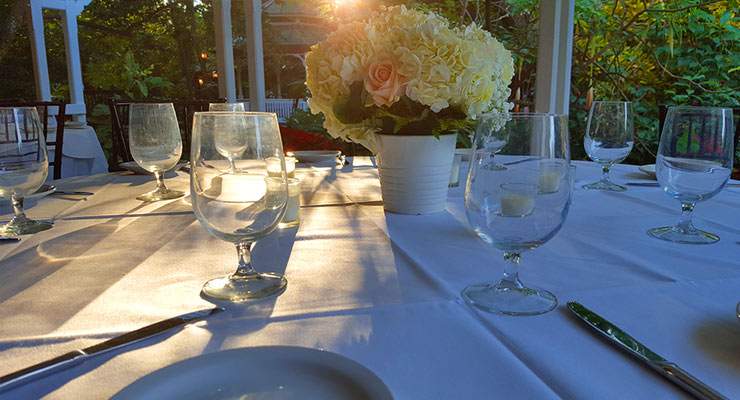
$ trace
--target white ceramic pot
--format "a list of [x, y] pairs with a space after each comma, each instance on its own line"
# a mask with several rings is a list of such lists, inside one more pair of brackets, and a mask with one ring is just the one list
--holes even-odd
[[441, 135], [437, 138], [431, 135], [391, 135], [377, 134], [376, 141], [379, 163], [379, 171], [384, 207], [386, 211], [405, 214], [425, 214], [443, 211], [446, 206], [447, 194], [457, 136], [456, 134]]

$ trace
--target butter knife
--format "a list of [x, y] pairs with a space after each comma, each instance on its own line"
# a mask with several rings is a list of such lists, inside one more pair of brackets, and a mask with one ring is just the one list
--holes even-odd
[[619, 328], [579, 303], [575, 302], [567, 302], [568, 308], [583, 321], [598, 332], [612, 343], [646, 364], [660, 374], [698, 399], [717, 400], [726, 400], [728, 399], [675, 364], [665, 359], [652, 351], [644, 345]]
[[219, 312], [223, 311], [223, 308], [218, 308], [200, 310], [164, 320], [124, 334], [86, 348], [76, 350], [25, 368], [4, 376], [0, 377], [0, 392], [1, 392], [80, 364], [92, 357], [144, 340], [190, 323], [204, 319]]

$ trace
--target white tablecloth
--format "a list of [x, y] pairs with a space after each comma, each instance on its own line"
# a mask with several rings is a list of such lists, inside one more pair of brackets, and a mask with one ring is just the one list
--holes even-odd
[[[106, 158], [95, 131], [91, 126], [86, 126], [82, 127], [65, 127], [63, 148], [62, 171], [62, 178], [90, 175], [104, 173], [108, 171], [108, 164]], [[53, 125], [49, 134], [49, 141], [55, 140], [55, 132], [56, 126]], [[53, 166], [50, 166], [48, 178], [49, 181], [53, 179]], [[53, 160], [54, 154], [50, 150], [49, 155], [50, 162]]]
[[[286, 271], [289, 289], [279, 297], [238, 306], [175, 333], [108, 354], [67, 371], [3, 394], [0, 398], [101, 398], [110, 396], [145, 375], [174, 362], [205, 353], [239, 347], [274, 344], [306, 346], [338, 352], [365, 365], [383, 379], [397, 399], [474, 399], [491, 398], [636, 399], [683, 398], [687, 395], [592, 334], [562, 306], [568, 299], [582, 302], [729, 397], [740, 398], [740, 323], [734, 315], [740, 292], [740, 189], [729, 188], [696, 208], [696, 224], [723, 237], [719, 243], [706, 246], [679, 245], [652, 239], [644, 231], [677, 221], [679, 205], [658, 188], [631, 188], [623, 194], [578, 190], [565, 227], [550, 243], [524, 256], [521, 277], [526, 282], [556, 293], [562, 305], [545, 316], [509, 317], [476, 312], [462, 302], [459, 293], [467, 284], [500, 278], [503, 262], [500, 253], [486, 246], [466, 229], [461, 188], [451, 189], [447, 212], [425, 216], [385, 214], [380, 206], [304, 207], [300, 229], [278, 231], [258, 245], [254, 256], [258, 269]], [[186, 200], [141, 204], [134, 196], [154, 187], [150, 177], [119, 174], [107, 174], [58, 182], [58, 187], [96, 192], [84, 202], [53, 195], [28, 210], [31, 217], [56, 219], [55, 228], [14, 244], [0, 244], [0, 375], [71, 350], [83, 347], [167, 317], [209, 306], [198, 294], [204, 280], [233, 271], [236, 255], [231, 246], [208, 235], [195, 219]], [[353, 171], [322, 168], [303, 168], [303, 204], [381, 200], [376, 169], [356, 166]], [[578, 186], [600, 175], [593, 163], [578, 163]], [[634, 166], [615, 166], [616, 181], [642, 179]], [[168, 180], [172, 188], [187, 189], [187, 175]]]

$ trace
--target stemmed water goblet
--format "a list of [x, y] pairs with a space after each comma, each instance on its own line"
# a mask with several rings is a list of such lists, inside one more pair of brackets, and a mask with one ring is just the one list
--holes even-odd
[[486, 118], [479, 121], [476, 129], [489, 131], [491, 133], [483, 139], [482, 145], [490, 156], [488, 160], [486, 160], [484, 168], [491, 170], [505, 170], [506, 167], [495, 161], [495, 156], [506, 144], [509, 138], [510, 131], [507, 129], [494, 129], [496, 124], [498, 123], [496, 119], [492, 118]]
[[238, 102], [234, 103], [209, 103], [209, 111], [216, 111], [237, 112], [241, 112], [245, 111], [245, 106], [243, 102]]
[[[191, 198], [195, 215], [205, 229], [214, 236], [235, 245], [239, 259], [236, 271], [231, 275], [210, 280], [203, 286], [202, 295], [209, 299], [239, 302], [281, 293], [288, 283], [282, 274], [271, 272], [257, 272], [252, 265], [251, 252], [254, 243], [269, 234], [277, 228], [285, 212], [288, 196], [288, 181], [277, 117], [271, 113], [223, 112], [197, 112], [194, 117], [194, 122], [191, 161]], [[235, 157], [229, 158], [219, 149], [218, 137], [227, 127], [230, 136], [242, 138], [244, 149]], [[266, 159], [276, 157], [280, 160], [280, 173], [268, 175]], [[231, 168], [236, 164], [238, 169]]]
[[[483, 241], [504, 252], [505, 270], [503, 279], [496, 283], [485, 283], [468, 286], [461, 294], [469, 304], [486, 311], [511, 315], [536, 315], [552, 310], [557, 304], [557, 298], [549, 291], [524, 286], [517, 275], [521, 254], [525, 251], [535, 249], [550, 240], [560, 229], [567, 215], [571, 200], [570, 156], [566, 116], [561, 115], [512, 113], [503, 128], [497, 128], [496, 124], [487, 123], [487, 119], [501, 119], [495, 115], [484, 115], [477, 129], [473, 145], [473, 159], [467, 178], [465, 194], [465, 208], [468, 221], [475, 232]], [[492, 151], [486, 147], [486, 141], [493, 135], [499, 134], [498, 129], [509, 131], [511, 140], [501, 149], [497, 158], [508, 161], [506, 169], [491, 169], [487, 167]]]
[[707, 200], [720, 192], [730, 178], [733, 167], [734, 147], [733, 142], [734, 138], [733, 115], [732, 109], [725, 108], [680, 106], [668, 109], [660, 141], [656, 164], [656, 174], [659, 184], [668, 195], [681, 202], [682, 216], [677, 225], [655, 228], [648, 231], [648, 235], [667, 241], [692, 244], [709, 244], [719, 241], [718, 235], [695, 228], [692, 222], [692, 213], [697, 202]]
[[634, 141], [633, 111], [631, 102], [617, 101], [594, 101], [589, 113], [586, 134], [584, 138], [584, 146], [588, 156], [602, 167], [602, 177], [599, 181], [584, 185], [583, 188], [590, 189], [612, 191], [626, 191], [627, 187], [610, 182], [609, 175], [611, 166], [624, 160], [632, 150]]
[[12, 202], [14, 215], [10, 222], [0, 228], [0, 235], [7, 236], [12, 236], [37, 233], [51, 228], [54, 224], [49, 221], [38, 221], [30, 219], [26, 216], [23, 207], [25, 197], [37, 191], [48, 177], [48, 166], [47, 149], [45, 141], [45, 133], [36, 108], [31, 107], [11, 108], [0, 108], [0, 197], [8, 199]]
[[[239, 173], [235, 160], [239, 159], [246, 150], [249, 136], [244, 134], [250, 121], [242, 118], [213, 118], [213, 132], [214, 145], [219, 154], [226, 158], [229, 162], [230, 172], [234, 174]], [[244, 103], [210, 103], [210, 111], [218, 110], [218, 112], [244, 112]], [[259, 143], [260, 139], [258, 135], [256, 139]]]
[[129, 106], [129, 143], [132, 157], [140, 167], [154, 174], [157, 182], [157, 188], [150, 192], [137, 196], [138, 200], [149, 202], [164, 200], [175, 199], [185, 196], [184, 192], [167, 188], [164, 182], [164, 173], [177, 165], [182, 153], [182, 140], [176, 114], [172, 103], [134, 103]]

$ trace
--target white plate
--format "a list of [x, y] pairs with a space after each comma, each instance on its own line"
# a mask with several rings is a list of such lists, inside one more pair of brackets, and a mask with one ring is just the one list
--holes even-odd
[[[123, 162], [119, 164], [119, 167], [139, 175], [152, 175], [152, 173], [139, 166], [135, 161], [130, 161], [128, 162]], [[186, 164], [186, 162], [179, 162], [171, 169], [166, 172], [178, 170]]]
[[647, 165], [643, 165], [638, 167], [639, 170], [644, 173], [650, 176], [651, 178], [656, 179], [656, 168], [655, 164], [651, 164]]
[[295, 151], [291, 153], [299, 162], [304, 163], [321, 163], [334, 161], [334, 163], [341, 152], [337, 150], [335, 151]]
[[228, 350], [202, 355], [182, 361], [156, 371], [141, 378], [114, 395], [114, 399], [276, 399], [284, 400], [301, 399], [331, 400], [335, 399], [378, 400], [392, 399], [391, 393], [379, 378], [366, 368], [351, 360], [334, 353], [307, 348], [286, 346], [266, 346]]
[[37, 191], [30, 195], [26, 196], [25, 195], [25, 199], [39, 199], [49, 195], [55, 192], [57, 188], [53, 185], [45, 184], [43, 184]]

